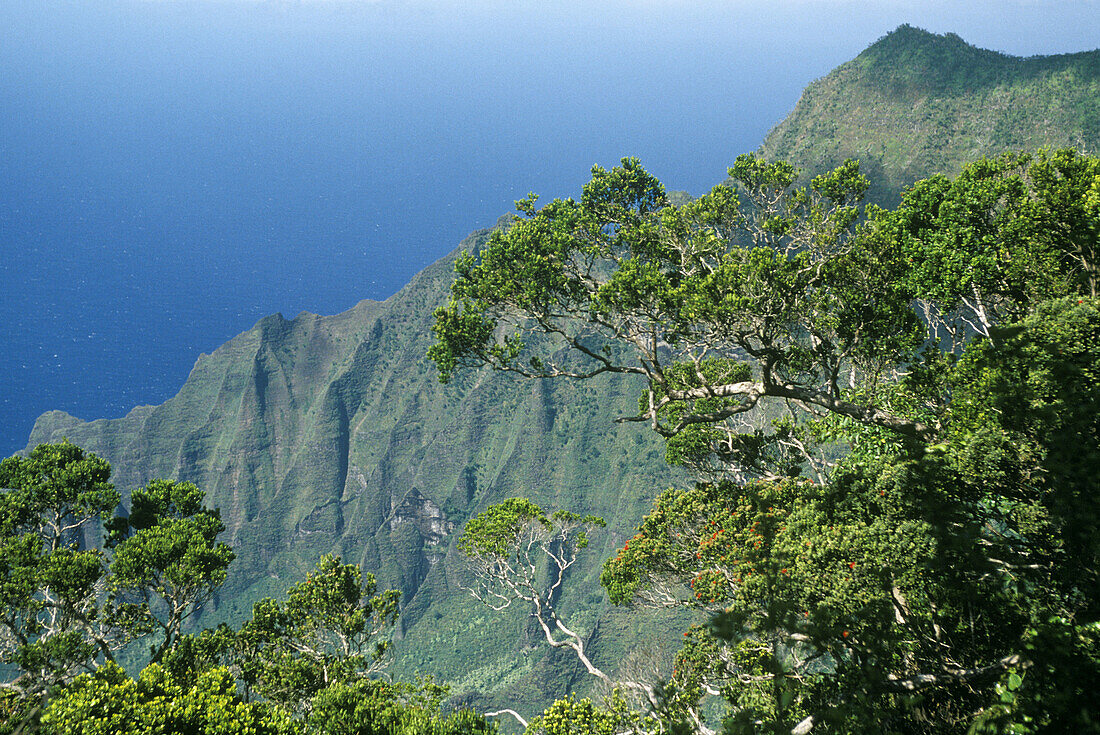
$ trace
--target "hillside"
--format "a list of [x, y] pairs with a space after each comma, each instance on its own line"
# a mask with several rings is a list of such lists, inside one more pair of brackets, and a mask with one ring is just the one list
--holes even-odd
[[[454, 253], [424, 270], [386, 302], [364, 302], [338, 316], [269, 316], [210, 355], [201, 356], [179, 394], [160, 406], [140, 406], [121, 419], [84, 422], [60, 412], [45, 413], [37, 422], [28, 445], [66, 438], [109, 459], [123, 493], [158, 476], [194, 481], [220, 510], [239, 558], [216, 606], [203, 621], [240, 620], [257, 597], [279, 594], [331, 549], [377, 573], [382, 585], [401, 587], [405, 604], [393, 673], [433, 672], [480, 706], [501, 703], [531, 712], [585, 679], [568, 658], [544, 652], [521, 610], [503, 619], [482, 609], [461, 590], [462, 566], [452, 548], [465, 519], [492, 503], [519, 494], [546, 505], [598, 513], [610, 521], [571, 577], [561, 605], [582, 630], [592, 634], [595, 661], [610, 668], [643, 636], [661, 650], [660, 624], [608, 606], [598, 584], [598, 567], [634, 528], [656, 493], [673, 481], [659, 442], [643, 427], [613, 421], [635, 409], [639, 384], [621, 376], [578, 382], [525, 382], [499, 374], [469, 371], [442, 387], [426, 357], [433, 308], [444, 302], [453, 271]], [[950, 171], [980, 154], [1045, 145], [1069, 145], [1095, 151], [1100, 141], [1100, 52], [1023, 60], [973, 48], [957, 38], [902, 27], [808, 88], [792, 114], [772, 131], [761, 148], [766, 155], [787, 157], [812, 172], [852, 155], [862, 158], [881, 200], [895, 197], [903, 184], [936, 171]], [[487, 236], [480, 231], [459, 247], [475, 249]]]
[[1072, 147], [1091, 154], [1100, 149], [1100, 50], [1053, 56], [1022, 58], [976, 48], [954, 34], [938, 35], [903, 25], [849, 61], [807, 87], [793, 111], [769, 133], [759, 151], [768, 158], [784, 158], [813, 173], [857, 157], [873, 183], [871, 198], [892, 205], [902, 186], [935, 172], [954, 173], [967, 161], [1011, 149], [1033, 150], [1042, 147]]
[[[460, 591], [459, 567], [450, 543], [470, 514], [507, 497], [524, 494], [547, 506], [583, 509], [605, 516], [610, 522], [572, 578], [577, 600], [571, 606], [586, 630], [595, 630], [598, 616], [607, 660], [621, 653], [618, 630], [636, 625], [626, 613], [607, 614], [598, 583], [598, 568], [670, 480], [660, 444], [645, 429], [612, 421], [636, 407], [639, 386], [622, 378], [582, 383], [531, 383], [482, 371], [441, 387], [427, 359], [432, 308], [443, 301], [454, 268], [451, 256], [427, 268], [385, 303], [365, 301], [339, 316], [269, 316], [210, 355], [202, 355], [178, 395], [158, 407], [138, 407], [121, 419], [83, 422], [59, 411], [44, 414], [36, 423], [29, 445], [66, 438], [112, 461], [115, 484], [125, 492], [157, 476], [190, 480], [206, 490], [209, 503], [220, 508], [238, 558], [216, 608], [202, 622], [243, 618], [257, 597], [280, 594], [331, 549], [377, 574], [382, 584], [401, 588], [405, 603], [394, 668], [400, 672], [430, 671], [469, 692], [512, 685], [509, 701], [540, 703], [561, 695], [568, 679], [537, 665], [546, 654], [528, 636], [523, 611], [503, 621]], [[475, 248], [486, 233], [476, 233], [462, 247]]]

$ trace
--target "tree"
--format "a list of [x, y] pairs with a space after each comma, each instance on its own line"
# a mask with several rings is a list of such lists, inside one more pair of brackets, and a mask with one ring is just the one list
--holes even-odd
[[497, 732], [495, 725], [481, 716], [464, 709], [446, 713], [442, 711], [441, 702], [448, 690], [428, 680], [417, 685], [362, 679], [351, 683], [335, 683], [321, 691], [313, 700], [312, 709], [307, 722], [312, 731], [324, 735], [489, 735]]
[[39, 445], [26, 457], [14, 456], [0, 463], [0, 645], [4, 663], [16, 665], [21, 674], [3, 686], [29, 698], [45, 695], [53, 686], [69, 684], [80, 672], [93, 672], [129, 642], [158, 630], [161, 639], [151, 646], [151, 660], [160, 661], [178, 642], [183, 626], [222, 584], [234, 553], [215, 537], [224, 530], [216, 511], [202, 508], [203, 493], [192, 484], [157, 480], [133, 492], [130, 516], [111, 516], [121, 503], [118, 491], [109, 483], [109, 463], [67, 442]]
[[286, 603], [267, 597], [254, 605], [252, 618], [243, 625], [238, 635], [237, 662], [244, 682], [265, 697], [294, 713], [308, 712], [312, 698], [325, 687], [338, 683], [351, 684], [377, 671], [388, 644], [385, 634], [396, 623], [400, 593], [396, 590], [377, 591], [377, 583], [372, 573], [364, 576], [357, 565], [344, 565], [338, 556], [325, 555], [303, 581], [290, 588]]
[[[587, 700], [558, 702], [555, 708], [529, 722], [510, 708], [489, 714], [496, 716], [509, 713], [531, 733], [567, 732], [587, 721], [598, 733], [611, 727], [614, 731], [657, 732], [662, 728], [655, 714], [672, 723], [686, 717], [701, 722], [694, 701], [668, 697], [660, 682], [620, 674], [614, 678], [595, 665], [586, 653], [584, 633], [573, 628], [560, 616], [557, 605], [566, 578], [582, 550], [588, 547], [590, 532], [606, 525], [601, 517], [558, 510], [549, 515], [527, 498], [512, 498], [490, 506], [469, 521], [455, 546], [466, 558], [475, 583], [465, 588], [476, 599], [499, 613], [517, 603], [529, 608], [549, 647], [572, 650], [586, 670], [611, 691], [602, 710]], [[641, 703], [642, 713], [630, 710], [625, 692]]]
[[1071, 150], [1058, 150], [1053, 152], [1039, 151], [1034, 162], [1028, 169], [1028, 179], [1042, 205], [1040, 231], [1048, 237], [1059, 254], [1061, 270], [1068, 275], [1076, 290], [1092, 298], [1100, 297], [1100, 234], [1097, 230], [1098, 215], [1096, 197], [1100, 175], [1100, 159], [1090, 156], [1082, 156]]
[[143, 670], [137, 680], [130, 679], [116, 664], [109, 663], [92, 674], [82, 675], [50, 702], [42, 719], [44, 732], [59, 735], [138, 735], [157, 732], [203, 735], [286, 735], [302, 731], [284, 715], [258, 704], [242, 702], [237, 695], [234, 679], [224, 668], [205, 671], [191, 687], [183, 687], [156, 663]]
[[[129, 513], [119, 513], [119, 494], [109, 482], [110, 468], [106, 462], [67, 442], [39, 446], [26, 457], [13, 457], [0, 464], [0, 643], [4, 664], [15, 664], [21, 672], [0, 695], [0, 733], [40, 732], [67, 735], [158, 732], [292, 735], [298, 733], [385, 735], [492, 733], [497, 729], [483, 717], [465, 710], [446, 712], [441, 704], [448, 690], [427, 679], [412, 684], [376, 680], [398, 611], [399, 591], [378, 591], [375, 578], [329, 554], [306, 579], [290, 588], [285, 603], [268, 598], [255, 604], [252, 617], [237, 631], [226, 625], [189, 633], [195, 618], [223, 583], [235, 553], [216, 537], [225, 530], [217, 510], [203, 508], [203, 492], [191, 483], [157, 479], [132, 493]], [[150, 638], [148, 665], [132, 680], [115, 661], [115, 653], [127, 643]], [[238, 676], [246, 694], [260, 693], [267, 702], [243, 702], [238, 693]]]
[[95, 674], [79, 676], [68, 688], [52, 699], [42, 719], [42, 732], [52, 735], [142, 735], [146, 733], [172, 733], [201, 735], [440, 735], [493, 734], [497, 728], [466, 709], [447, 713], [441, 709], [441, 697], [447, 693], [445, 689], [426, 681], [420, 686], [364, 679], [351, 683], [333, 684], [316, 694], [309, 719], [294, 720], [284, 711], [265, 703], [244, 702], [238, 695], [234, 678], [225, 667], [214, 667], [203, 672], [191, 683], [180, 682], [158, 664], [149, 665], [136, 679], [131, 679], [115, 664], [104, 665]]
[[623, 700], [612, 697], [609, 708], [602, 708], [587, 698], [578, 700], [571, 695], [553, 703], [543, 714], [533, 719], [525, 731], [531, 735], [615, 735], [632, 732], [659, 732], [657, 722], [649, 721], [629, 709]]
[[4, 663], [17, 666], [21, 675], [3, 686], [27, 695], [44, 693], [49, 686], [71, 680], [78, 672], [89, 669], [97, 657], [109, 659], [124, 640], [104, 614], [102, 603], [107, 590], [106, 558], [99, 548], [81, 548], [85, 533], [94, 534], [96, 527], [119, 503], [119, 493], [109, 484], [110, 468], [106, 462], [69, 443], [37, 446], [27, 457], [11, 457], [0, 463], [0, 536], [0, 648]]
[[[855, 204], [868, 184], [853, 162], [814, 179], [810, 188], [793, 188], [797, 173], [791, 166], [741, 155], [729, 173], [744, 189], [726, 183], [681, 208], [669, 206], [662, 186], [631, 159], [609, 172], [597, 166], [580, 202], [560, 199], [535, 212], [532, 199], [518, 204], [527, 217], [494, 234], [477, 257], [467, 254], [458, 260], [450, 305], [436, 310], [436, 341], [430, 352], [444, 381], [460, 366], [484, 364], [530, 376], [584, 378], [607, 371], [642, 375], [651, 387], [642, 412], [632, 420], [646, 421], [667, 437], [699, 424], [715, 424], [750, 411], [764, 398], [791, 401], [915, 438], [927, 438], [933, 430], [923, 423], [864, 400], [852, 401], [845, 388], [879, 386], [900, 361], [923, 343], [924, 331], [909, 305], [913, 295], [905, 280], [905, 254], [892, 237], [855, 237], [860, 210]], [[701, 367], [709, 357], [752, 362], [752, 380], [737, 371], [713, 371], [709, 377]], [[661, 410], [674, 404], [682, 407], [666, 422]], [[523, 340], [532, 331], [551, 336], [549, 341]], [[735, 436], [728, 457], [737, 457]]]
[[983, 557], [990, 574], [1004, 585], [997, 598], [1009, 606], [1019, 635], [1011, 644], [1028, 665], [1000, 682], [1003, 705], [982, 719], [984, 732], [996, 732], [1012, 723], [1050, 732], [1087, 732], [1100, 730], [1100, 718], [1090, 695], [1100, 684], [1100, 542], [1097, 538], [1100, 453], [1100, 378], [1100, 304], [1094, 299], [1072, 297], [1036, 305], [1028, 316], [994, 342], [976, 342], [960, 362], [958, 398], [952, 404], [950, 453], [955, 468], [964, 480], [980, 488], [982, 505], [972, 511], [987, 527], [980, 540], [988, 549]]
[[710, 630], [689, 630], [674, 681], [683, 692], [718, 686], [733, 704], [734, 723], [748, 732], [765, 722], [784, 732], [815, 721], [842, 731], [921, 731], [913, 720], [926, 719], [929, 733], [974, 725], [979, 731], [999, 732], [1013, 722], [1052, 732], [1089, 731], [1096, 726], [1087, 696], [1100, 674], [1096, 523], [1098, 519], [1096, 468], [1100, 459], [1100, 423], [1097, 418], [1100, 362], [1093, 347], [1100, 336], [1100, 313], [1092, 300], [1066, 299], [1041, 304], [1019, 326], [1004, 330], [999, 341], [972, 342], [951, 378], [954, 396], [941, 443], [920, 454], [856, 452], [825, 485], [795, 479], [775, 482], [701, 484], [688, 491], [671, 489], [660, 496], [628, 546], [605, 564], [602, 580], [614, 602], [697, 606], [713, 614]]
[[130, 517], [114, 519], [110, 541], [113, 548], [111, 588], [115, 601], [138, 600], [147, 626], [160, 632], [160, 641], [151, 647], [151, 662], [157, 663], [177, 644], [184, 626], [212, 597], [225, 580], [229, 565], [236, 556], [229, 545], [216, 540], [225, 529], [217, 510], [202, 508], [203, 493], [194, 484], [155, 479], [144, 488], [133, 491]]
[[590, 530], [605, 526], [605, 520], [593, 515], [582, 516], [566, 511], [558, 511], [549, 516], [527, 498], [511, 498], [486, 509], [469, 521], [455, 547], [466, 556], [475, 579], [474, 585], [466, 588], [474, 598], [495, 610], [502, 611], [517, 602], [531, 606], [533, 615], [549, 645], [556, 648], [569, 648], [577, 655], [588, 672], [606, 681], [611, 681], [585, 654], [583, 638], [568, 627], [558, 614], [555, 605], [568, 571], [576, 561], [578, 552], [587, 547]]
[[485, 365], [534, 377], [587, 377], [606, 371], [637, 374], [646, 381], [637, 417], [668, 438], [669, 460], [708, 471], [706, 483], [661, 495], [629, 545], [605, 565], [602, 581], [615, 602], [698, 606], [712, 615], [711, 624], [687, 631], [672, 685], [687, 702], [714, 691], [727, 698], [729, 732], [846, 732], [1081, 731], [1100, 721], [1085, 693], [1098, 672], [1095, 532], [1098, 435], [1092, 401], [1098, 363], [1091, 296], [1096, 232], [1096, 160], [1063, 151], [975, 162], [954, 179], [934, 177], [911, 187], [893, 212], [855, 206], [867, 183], [850, 162], [798, 189], [792, 167], [744, 156], [729, 170], [733, 181], [682, 207], [670, 206], [659, 183], [630, 158], [611, 172], [596, 167], [580, 201], [558, 200], [536, 212], [533, 197], [517, 204], [526, 217], [495, 233], [480, 253], [460, 257], [450, 303], [437, 311], [432, 353], [444, 380], [463, 366]]

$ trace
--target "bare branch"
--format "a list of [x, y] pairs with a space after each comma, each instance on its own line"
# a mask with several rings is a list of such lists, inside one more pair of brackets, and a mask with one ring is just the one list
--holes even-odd
[[918, 691], [927, 687], [953, 682], [975, 683], [992, 679], [1010, 668], [1029, 668], [1032, 662], [1019, 654], [1010, 654], [986, 666], [966, 669], [962, 668], [946, 668], [941, 672], [933, 674], [919, 674], [902, 679], [892, 677], [879, 685], [884, 691], [899, 692], [909, 692]]
[[526, 729], [529, 725], [527, 720], [525, 719], [514, 710], [507, 708], [499, 710], [484, 713], [484, 716], [489, 717], [495, 717], [507, 714], [510, 715], [516, 719], [522, 727]]

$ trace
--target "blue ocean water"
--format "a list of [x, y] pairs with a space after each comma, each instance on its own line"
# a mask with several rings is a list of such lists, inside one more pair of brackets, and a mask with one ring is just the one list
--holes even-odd
[[385, 299], [473, 230], [490, 225], [530, 190], [549, 197], [576, 194], [594, 162], [609, 166], [625, 155], [636, 155], [671, 188], [700, 193], [720, 179], [736, 154], [752, 150], [793, 105], [804, 86], [908, 18], [887, 11], [853, 20], [828, 5], [755, 3], [610, 1], [605, 4], [513, 2], [255, 2], [240, 0], [11, 0], [0, 9], [0, 457], [24, 446], [36, 415], [57, 408], [86, 419], [121, 416], [135, 405], [163, 402], [181, 386], [195, 360], [270, 313], [338, 313], [364, 298]]

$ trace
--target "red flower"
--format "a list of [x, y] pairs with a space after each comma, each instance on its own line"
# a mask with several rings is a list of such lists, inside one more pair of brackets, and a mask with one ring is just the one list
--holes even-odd
[[842, 635], [845, 639], [846, 638], [849, 636], [849, 632], [848, 630], [844, 630], [842, 633]]

